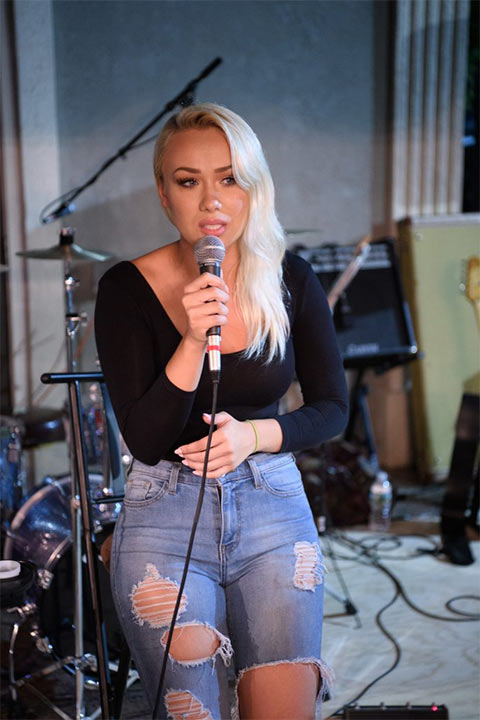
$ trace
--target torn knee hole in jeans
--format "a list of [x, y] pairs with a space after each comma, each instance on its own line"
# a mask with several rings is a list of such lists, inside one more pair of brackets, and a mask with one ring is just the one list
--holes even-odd
[[324, 567], [321, 561], [320, 550], [318, 544], [305, 541], [295, 542], [294, 550], [296, 557], [296, 561], [294, 575], [294, 586], [300, 589], [314, 591], [316, 586], [323, 583], [323, 577]]
[[169, 690], [165, 696], [166, 708], [168, 713], [168, 717], [172, 720], [213, 720], [212, 715], [194, 695], [190, 691], [173, 690]]
[[[191, 623], [177, 624], [174, 630], [169, 653], [170, 657], [181, 664], [192, 666], [207, 662], [210, 658], [213, 662], [219, 654], [225, 665], [229, 665], [233, 654], [233, 650], [230, 639], [206, 623], [192, 622]], [[162, 646], [166, 647], [169, 631], [165, 630], [161, 638]]]
[[[178, 595], [179, 587], [177, 583], [167, 578], [162, 578], [154, 564], [147, 564], [144, 579], [132, 588], [131, 598], [133, 614], [137, 622], [142, 625], [146, 622], [153, 628], [160, 628], [170, 624]], [[182, 614], [186, 610], [187, 602], [186, 595], [182, 594], [178, 615]]]
[[[179, 590], [177, 583], [167, 578], [161, 577], [156, 567], [152, 564], [147, 564], [144, 579], [133, 587], [131, 595], [132, 609], [135, 618], [139, 625], [147, 624], [154, 629], [167, 628], [161, 637], [161, 644], [166, 647], [169, 630]], [[195, 621], [176, 625], [173, 634], [169, 652], [170, 658], [180, 663], [191, 666], [203, 663], [211, 659], [215, 662], [216, 657], [220, 655], [225, 665], [229, 665], [233, 652], [230, 639], [208, 624]], [[187, 606], [187, 596], [182, 593], [178, 615], [184, 613]]]

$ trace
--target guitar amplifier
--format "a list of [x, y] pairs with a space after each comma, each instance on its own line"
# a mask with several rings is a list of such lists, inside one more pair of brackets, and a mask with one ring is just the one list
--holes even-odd
[[[382, 366], [391, 367], [409, 361], [417, 355], [418, 351], [408, 306], [404, 297], [393, 240], [386, 238], [370, 244], [370, 251], [355, 277], [345, 289], [335, 306], [334, 320], [338, 341], [345, 367], [369, 367]], [[355, 246], [325, 245], [318, 248], [298, 249], [294, 251], [309, 262], [327, 294], [339, 276], [347, 267], [354, 256]]]

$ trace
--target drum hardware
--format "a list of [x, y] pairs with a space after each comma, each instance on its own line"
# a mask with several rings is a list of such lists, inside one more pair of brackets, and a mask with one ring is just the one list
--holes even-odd
[[44, 590], [48, 590], [52, 582], [54, 576], [52, 572], [44, 568], [40, 568], [37, 572], [37, 581], [40, 588]]
[[[85, 249], [74, 242], [74, 231], [67, 227], [60, 230], [60, 234], [59, 243], [49, 248], [25, 250], [15, 253], [19, 256], [31, 259], [60, 260], [69, 265], [73, 262], [84, 261], [89, 261], [102, 262], [115, 258], [111, 253], [95, 250], [91, 250]], [[73, 283], [76, 282], [72, 279]]]
[[58, 259], [63, 261], [65, 298], [65, 333], [68, 373], [43, 376], [42, 382], [67, 382], [72, 440], [70, 446], [70, 473], [72, 484], [70, 510], [72, 529], [72, 544], [74, 587], [74, 628], [75, 648], [73, 665], [75, 669], [75, 719], [85, 718], [85, 707], [84, 700], [85, 678], [83, 663], [84, 649], [84, 637], [82, 557], [82, 523], [86, 550], [88, 571], [95, 624], [100, 686], [100, 696], [102, 717], [109, 718], [112, 695], [100, 595], [98, 591], [98, 570], [94, 548], [95, 542], [89, 497], [89, 486], [84, 438], [84, 426], [82, 414], [78, 374], [85, 381], [87, 375], [90, 382], [103, 379], [101, 373], [75, 374], [77, 363], [75, 352], [75, 344], [77, 332], [82, 323], [86, 321], [86, 316], [75, 311], [73, 300], [73, 290], [78, 284], [71, 273], [72, 261], [104, 261], [114, 258], [110, 253], [85, 250], [74, 242], [74, 231], [69, 227], [60, 229], [59, 244], [48, 249], [23, 251], [16, 254], [29, 258], [53, 260]]
[[25, 429], [20, 417], [0, 416], [0, 511], [2, 523], [7, 525], [19, 507], [24, 493], [26, 474], [24, 459], [22, 455], [22, 445]]
[[25, 413], [20, 413], [17, 417], [21, 419], [25, 429], [22, 444], [23, 449], [35, 448], [44, 444], [65, 440], [65, 429], [64, 425], [65, 411], [62, 409], [47, 407], [32, 407]]
[[[1, 589], [0, 604], [6, 616], [10, 618], [13, 623], [9, 646], [8, 659], [8, 674], [10, 697], [13, 704], [18, 704], [18, 689], [27, 682], [55, 671], [62, 665], [57, 660], [36, 673], [30, 674], [22, 678], [16, 679], [14, 650], [20, 627], [30, 618], [34, 617], [38, 612], [37, 604], [27, 599], [27, 595], [34, 582], [35, 576], [35, 564], [23, 560], [19, 562], [13, 561], [0, 561], [0, 585]], [[35, 624], [30, 634], [37, 639], [36, 645], [40, 651], [49, 653], [50, 649], [47, 644], [40, 642], [45, 639], [37, 637], [37, 628]], [[4, 570], [7, 564], [18, 567], [18, 573], [13, 576]], [[50, 703], [38, 690], [34, 689], [49, 705]]]
[[293, 229], [286, 229], [285, 232], [286, 235], [293, 235], [314, 234], [318, 234], [322, 231], [318, 228], [307, 228], [305, 229], [295, 228]]
[[[74, 462], [78, 484], [81, 512], [75, 511], [76, 518], [82, 521], [91, 598], [95, 624], [99, 685], [101, 699], [102, 717], [110, 718], [114, 700], [118, 708], [118, 695], [122, 695], [128, 679], [128, 668], [125, 672], [125, 664], [129, 665], [129, 653], [126, 654], [118, 670], [118, 678], [119, 684], [114, 696], [110, 680], [110, 668], [101, 597], [99, 591], [99, 571], [97, 562], [98, 552], [94, 534], [93, 507], [111, 505], [108, 501], [117, 502], [117, 497], [109, 492], [102, 491], [102, 497], [95, 499], [99, 502], [90, 502], [89, 478], [86, 471], [87, 465], [83, 417], [81, 406], [80, 382], [90, 382], [97, 381], [103, 383], [102, 373], [50, 373], [42, 375], [42, 383], [66, 383], [68, 386], [73, 446], [72, 458]], [[83, 614], [79, 616], [78, 610], [81, 606], [82, 597], [81, 590], [81, 573], [82, 555], [80, 542], [76, 545], [74, 540], [73, 547], [76, 551], [75, 560], [76, 600], [75, 625], [76, 647], [82, 646], [82, 655], [76, 655], [77, 702], [80, 696], [83, 703], [83, 692], [85, 685], [85, 680], [81, 665], [83, 654]], [[122, 471], [119, 455], [118, 442], [115, 448], [117, 457], [112, 464], [112, 476]], [[71, 535], [80, 539], [80, 528], [76, 528], [77, 534]], [[82, 626], [82, 637], [79, 639], [79, 625]], [[78, 688], [79, 675], [83, 684]], [[105, 402], [109, 402], [105, 387]]]

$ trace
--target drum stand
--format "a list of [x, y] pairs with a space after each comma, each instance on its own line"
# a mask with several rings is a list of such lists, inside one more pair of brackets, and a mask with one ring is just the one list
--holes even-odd
[[[98, 586], [98, 571], [96, 557], [94, 553], [95, 541], [89, 502], [87, 464], [83, 435], [84, 430], [81, 413], [80, 391], [78, 381], [68, 384], [71, 427], [70, 460], [72, 483], [71, 507], [74, 590], [74, 638], [75, 656], [74, 660], [75, 684], [75, 720], [85, 719], [85, 703], [84, 699], [85, 675], [83, 604], [82, 553], [82, 520], [83, 520], [88, 568], [96, 628], [99, 683], [102, 717], [109, 718], [112, 698], [108, 657], [106, 651], [106, 638]], [[74, 354], [75, 338], [81, 323], [86, 321], [86, 317], [75, 312], [73, 301], [73, 290], [78, 283], [71, 274], [71, 260], [65, 257], [64, 265], [66, 350], [68, 373], [75, 373], [77, 364]], [[62, 231], [68, 235], [67, 228]]]
[[[75, 340], [79, 325], [86, 321], [85, 315], [80, 315], [74, 310], [73, 291], [78, 283], [71, 274], [72, 261], [94, 261], [99, 262], [111, 259], [112, 255], [98, 251], [84, 249], [75, 243], [73, 230], [67, 227], [60, 230], [59, 244], [47, 249], [22, 251], [16, 254], [29, 258], [62, 260], [64, 268], [66, 352], [68, 373], [43, 374], [42, 383], [68, 383], [71, 435], [69, 445], [70, 466], [72, 482], [71, 505], [74, 598], [74, 657], [60, 659], [49, 667], [53, 669], [73, 665], [75, 677], [75, 720], [86, 720], [84, 695], [85, 685], [85, 671], [92, 663], [84, 651], [83, 587], [82, 568], [82, 525], [96, 633], [98, 682], [100, 693], [101, 709], [97, 709], [87, 720], [91, 720], [101, 714], [104, 719], [119, 716], [124, 688], [139, 677], [136, 672], [128, 673], [129, 655], [124, 647], [118, 669], [115, 697], [111, 687], [106, 636], [100, 597], [96, 545], [91, 510], [80, 388], [80, 381], [103, 382], [103, 376], [100, 372], [76, 373]], [[104, 466], [104, 480], [117, 479], [122, 473], [119, 457], [114, 457], [114, 449], [118, 450], [118, 441], [114, 436], [108, 418], [112, 419], [113, 413], [107, 392], [104, 392], [104, 405], [107, 416], [104, 434], [105, 443], [110, 445], [110, 467]], [[13, 665], [10, 674], [12, 692], [28, 681], [29, 677], [16, 681]], [[105, 488], [106, 496], [101, 499], [102, 503], [116, 502], [124, 497], [112, 495], [110, 488]], [[42, 695], [41, 696], [58, 715], [67, 720], [72, 720]], [[18, 631], [18, 627], [12, 634], [10, 653], [13, 663], [13, 649]], [[41, 674], [53, 671], [46, 668]]]

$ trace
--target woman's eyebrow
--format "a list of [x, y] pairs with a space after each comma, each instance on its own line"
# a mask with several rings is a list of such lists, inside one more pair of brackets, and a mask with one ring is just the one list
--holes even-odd
[[[201, 173], [201, 170], [184, 166], [180, 166], [173, 171], [175, 173], [179, 171], [184, 171], [192, 173], [197, 174]], [[231, 165], [227, 166], [226, 166], [215, 169], [214, 172], [217, 173], [224, 172], [232, 169]]]
[[174, 173], [180, 171], [184, 171], [192, 173], [199, 173], [201, 172], [199, 169], [191, 168], [184, 166], [180, 166], [173, 171]]

